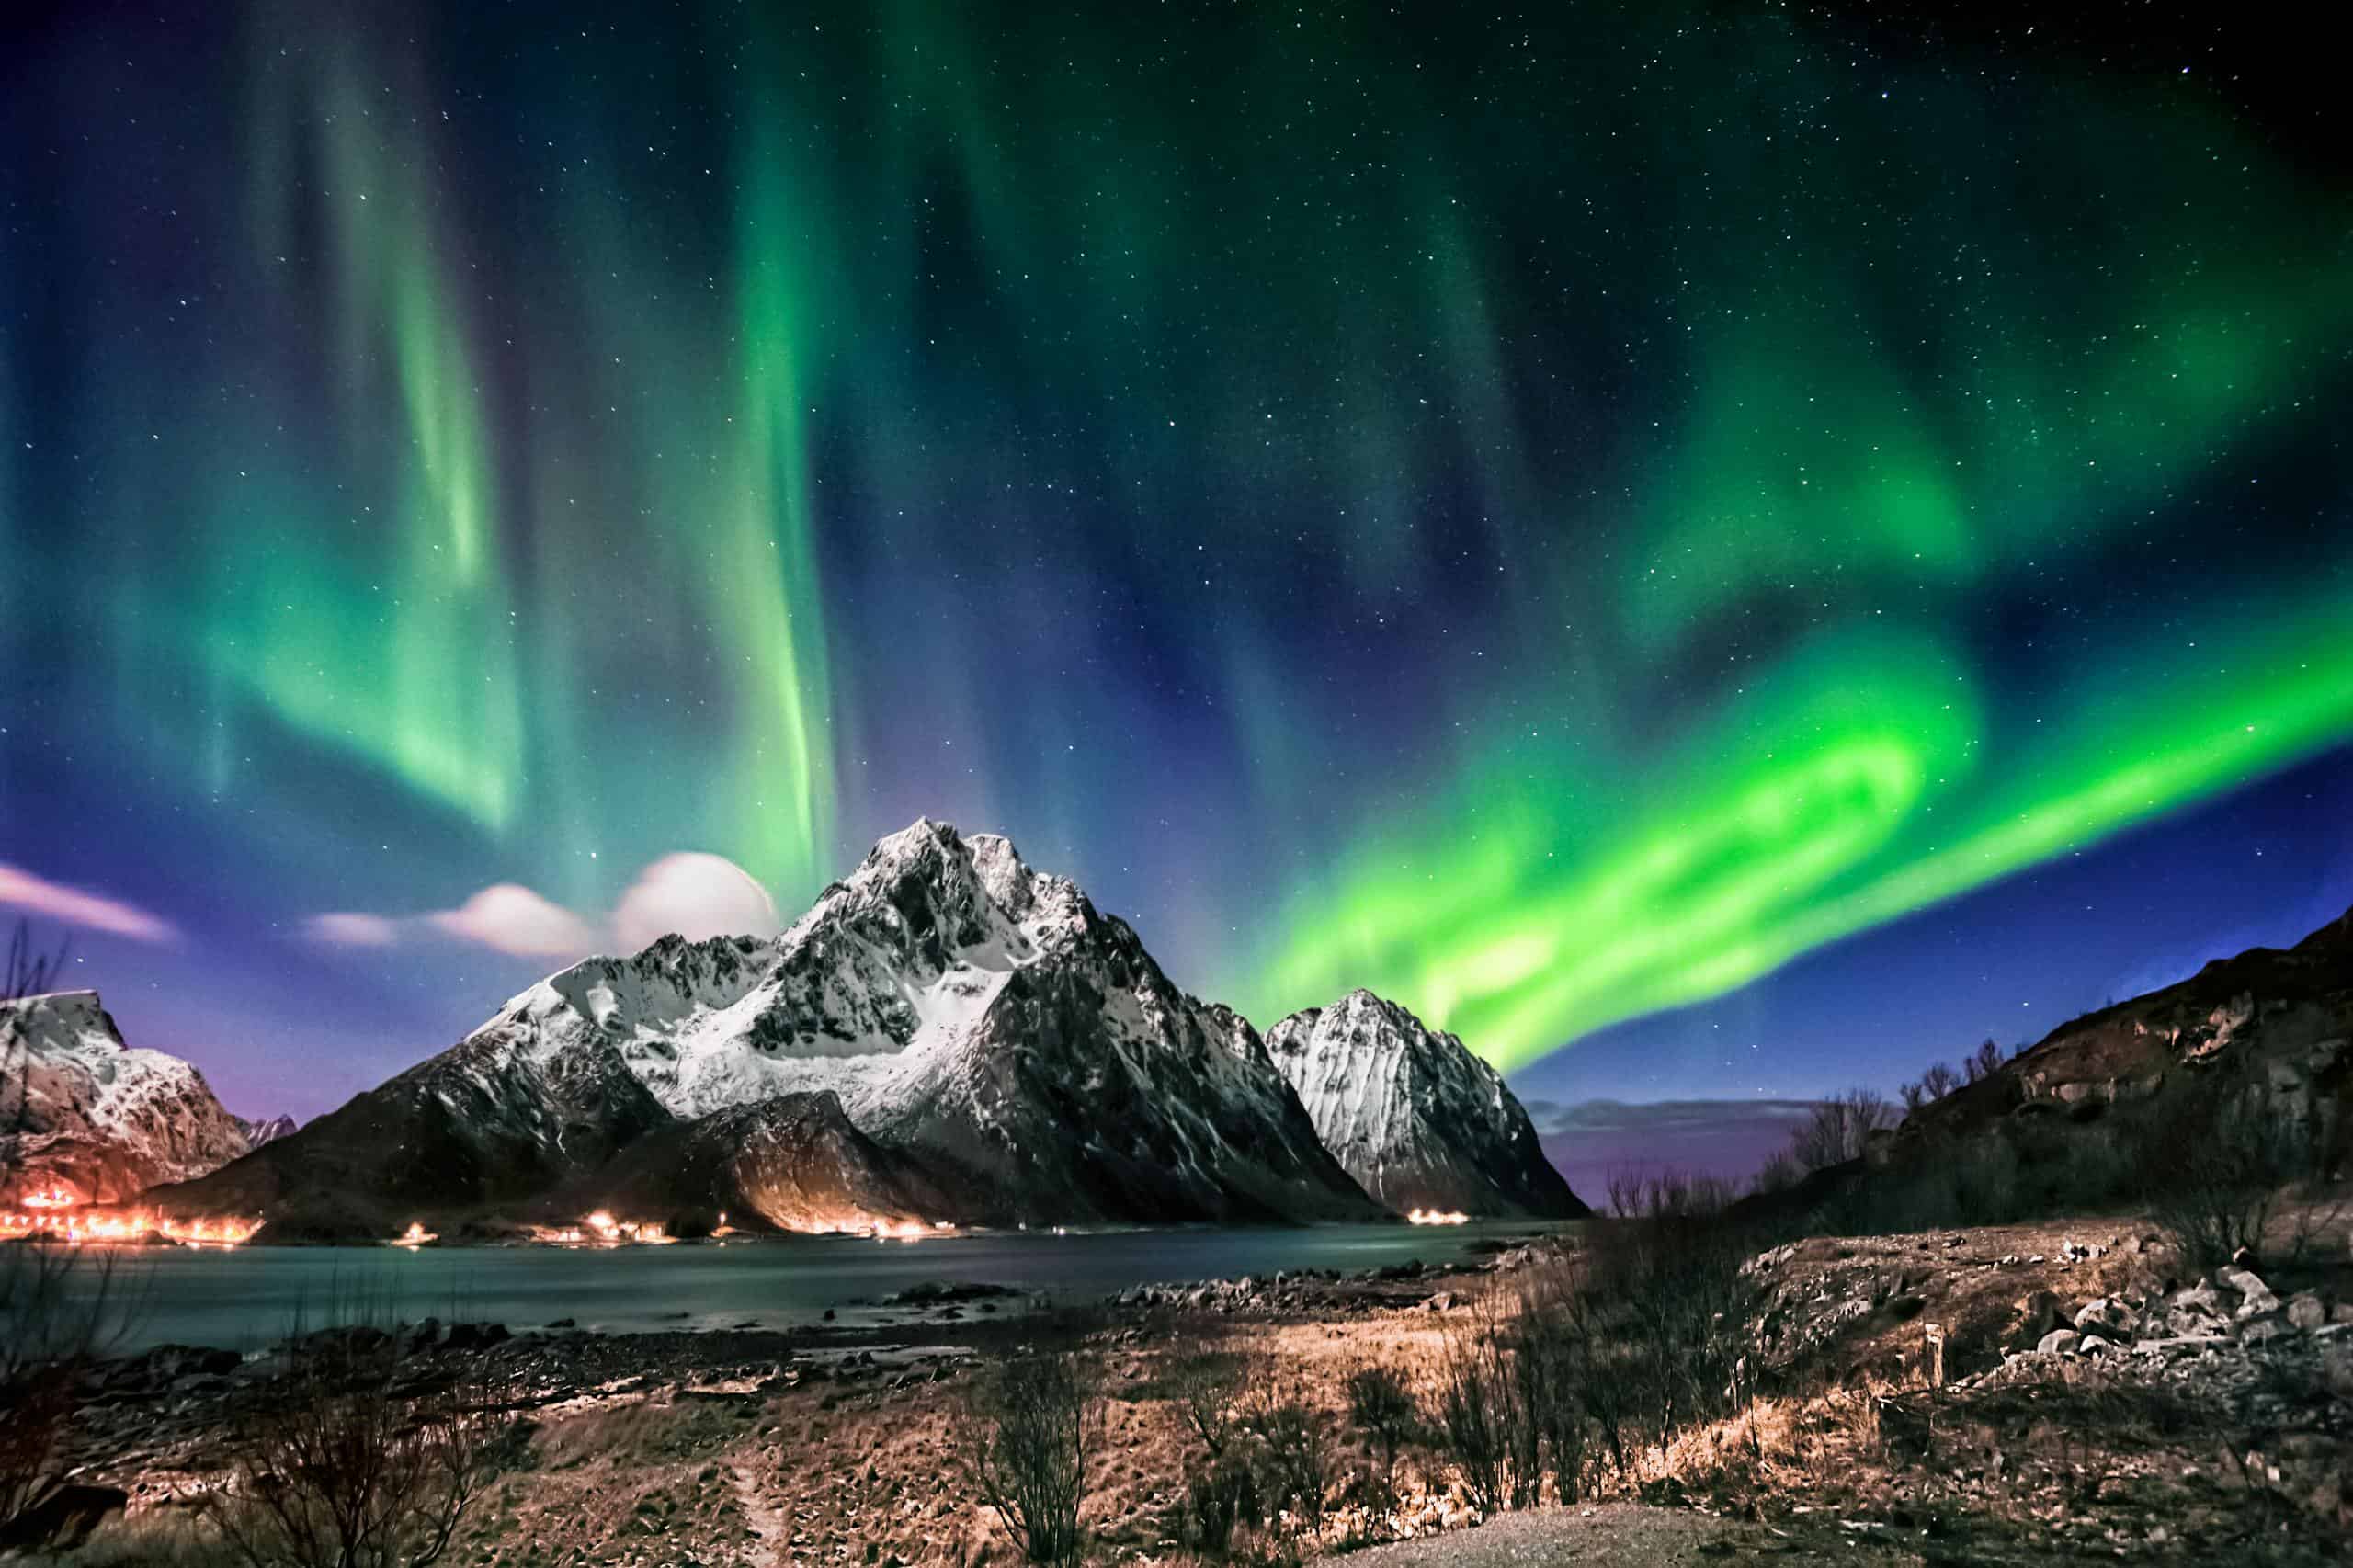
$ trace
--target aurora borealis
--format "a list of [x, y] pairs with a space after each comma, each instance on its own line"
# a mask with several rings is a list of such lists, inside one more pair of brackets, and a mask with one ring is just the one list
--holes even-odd
[[[0, 115], [0, 869], [115, 908], [15, 897], [62, 928], [135, 1040], [195, 1054], [232, 1099], [312, 1111], [445, 1043], [581, 940], [642, 926], [632, 892], [730, 860], [790, 918], [874, 836], [923, 813], [998, 830], [1132, 920], [1178, 980], [1260, 1020], [1371, 984], [1547, 1083], [1589, 1061], [1611, 1093], [1802, 1094], [1987, 1033], [1985, 971], [2059, 1006], [2097, 1002], [2124, 951], [2196, 949], [2353, 903], [2353, 190], [2340, 137], [2220, 21], [2084, 14], [2028, 31], [1979, 10], [1576, 6], [1470, 18], [1456, 6], [902, 4], [62, 7], [15, 24]], [[1790, 970], [1884, 1032], [1828, 1050], [1836, 1019], [1790, 1017]], [[1709, 1035], [1746, 1030], [1736, 1076]]]

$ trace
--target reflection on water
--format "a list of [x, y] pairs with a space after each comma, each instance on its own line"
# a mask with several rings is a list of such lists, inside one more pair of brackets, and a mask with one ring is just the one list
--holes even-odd
[[1483, 1242], [1533, 1234], [1548, 1227], [1529, 1222], [1476, 1222], [1435, 1230], [1395, 1225], [1071, 1233], [975, 1233], [901, 1244], [835, 1236], [611, 1249], [401, 1247], [244, 1248], [234, 1252], [151, 1249], [123, 1254], [114, 1289], [138, 1302], [123, 1349], [172, 1342], [253, 1349], [345, 1302], [367, 1302], [370, 1315], [497, 1321], [520, 1329], [571, 1318], [582, 1328], [614, 1331], [723, 1328], [752, 1321], [773, 1328], [813, 1321], [827, 1308], [881, 1297], [925, 1280], [985, 1283], [1089, 1298], [1131, 1286], [1308, 1269], [1358, 1270], [1418, 1259], [1434, 1266], [1461, 1262]]

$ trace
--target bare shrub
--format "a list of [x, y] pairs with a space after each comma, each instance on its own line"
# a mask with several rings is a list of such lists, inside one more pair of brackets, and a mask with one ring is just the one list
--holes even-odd
[[1162, 1381], [1185, 1426], [1199, 1438], [1213, 1459], [1225, 1453], [1240, 1413], [1244, 1390], [1259, 1380], [1263, 1369], [1258, 1359], [1246, 1352], [1214, 1345], [1206, 1345], [1176, 1357]]
[[1582, 1273], [1544, 1282], [1533, 1321], [1559, 1341], [1563, 1381], [1574, 1386], [1577, 1405], [1590, 1417], [1615, 1468], [1627, 1474], [1641, 1443], [1663, 1439], [1678, 1427], [1734, 1413], [1750, 1398], [1745, 1358], [1754, 1295], [1739, 1270], [1754, 1245], [1727, 1214], [1731, 1193], [1723, 1183], [1669, 1175], [1612, 1185], [1612, 1215], [1591, 1225]]
[[1095, 1368], [1084, 1350], [1074, 1344], [1042, 1341], [1025, 1346], [968, 1385], [967, 1404], [957, 1434], [967, 1469], [983, 1502], [996, 1514], [1029, 1561], [1052, 1565], [1076, 1561], [1083, 1544], [1079, 1519], [1089, 1459], [1099, 1444], [1102, 1416]]
[[1322, 1532], [1334, 1475], [1327, 1424], [1322, 1414], [1299, 1398], [1287, 1398], [1272, 1391], [1250, 1401], [1244, 1421], [1251, 1435], [1259, 1441], [1262, 1473], [1257, 1487], [1267, 1511], [1279, 1514], [1287, 1512], [1296, 1531], [1313, 1537]]
[[204, 1513], [231, 1551], [253, 1568], [426, 1568], [447, 1553], [462, 1521], [501, 1467], [519, 1432], [510, 1392], [488, 1357], [428, 1367], [404, 1354], [399, 1335], [371, 1324], [360, 1323], [293, 1338], [287, 1348], [288, 1367], [233, 1423], [225, 1441], [227, 1484], [204, 1501]]
[[2152, 1148], [2145, 1160], [2164, 1172], [2152, 1202], [2152, 1218], [2187, 1263], [2204, 1269], [2221, 1266], [2243, 1250], [2258, 1254], [2284, 1187], [2308, 1170], [2312, 1153], [2302, 1125], [2247, 1095], [2225, 1098], [2203, 1126], [2183, 1139], [2178, 1127], [2166, 1128], [2163, 1148]]
[[1352, 1369], [1345, 1382], [1350, 1424], [1379, 1460], [1378, 1493], [1384, 1505], [1395, 1499], [1394, 1481], [1400, 1451], [1422, 1428], [1420, 1409], [1402, 1372], [1386, 1364], [1370, 1363]]
[[1216, 1459], [1188, 1478], [1186, 1516], [1190, 1542], [1202, 1553], [1214, 1556], [1225, 1553], [1237, 1527], [1256, 1528], [1264, 1522], [1265, 1511], [1253, 1466], [1234, 1455]]
[[1573, 1503], [1580, 1494], [1586, 1447], [1587, 1415], [1582, 1399], [1588, 1358], [1573, 1311], [1575, 1300], [1574, 1284], [1564, 1269], [1530, 1270], [1518, 1286], [1518, 1312], [1511, 1335], [1513, 1388], [1518, 1413], [1518, 1452], [1515, 1463], [1527, 1501], [1533, 1503], [1540, 1476], [1550, 1473], [1559, 1503]]
[[1472, 1506], [1484, 1515], [1501, 1512], [1512, 1500], [1513, 1458], [1520, 1446], [1516, 1440], [1507, 1356], [1493, 1297], [1483, 1297], [1464, 1323], [1449, 1327], [1438, 1355], [1435, 1424], [1444, 1455], [1457, 1471]]
[[1437, 1394], [1431, 1437], [1456, 1470], [1472, 1505], [1483, 1513], [1539, 1505], [1549, 1476], [1559, 1502], [1572, 1502], [1581, 1494], [1590, 1410], [1586, 1401], [1586, 1374], [1594, 1360], [1593, 1326], [1565, 1267], [1532, 1271], [1510, 1292], [1499, 1290], [1477, 1300], [1464, 1318], [1450, 1325], [1436, 1361]]

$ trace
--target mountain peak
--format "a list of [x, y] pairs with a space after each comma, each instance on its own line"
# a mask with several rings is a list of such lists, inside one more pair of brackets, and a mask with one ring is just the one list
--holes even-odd
[[1267, 1050], [1308, 1111], [1323, 1142], [1366, 1190], [1395, 1210], [1430, 1208], [1491, 1214], [1578, 1215], [1585, 1210], [1548, 1161], [1524, 1109], [1495, 1072], [1453, 1035], [1430, 1028], [1404, 1006], [1360, 987], [1325, 1008], [1303, 1010], [1277, 1023], [1266, 1035]]
[[36, 1049], [56, 1050], [70, 1047], [85, 1051], [123, 1051], [124, 1044], [115, 1023], [103, 1008], [98, 993], [93, 989], [78, 989], [35, 994], [0, 1002], [0, 1019], [32, 1040]]
[[937, 856], [970, 860], [972, 855], [965, 837], [954, 824], [922, 816], [906, 827], [877, 839], [860, 863], [860, 871], [872, 867], [909, 865]]
[[28, 1187], [60, 1186], [83, 1201], [118, 1201], [158, 1179], [181, 1179], [210, 1171], [246, 1151], [246, 1139], [191, 1064], [158, 1051], [129, 1048], [93, 989], [50, 993], [0, 1003], [0, 1035], [5, 1035], [6, 1068], [17, 1103], [12, 1126], [0, 1133], [0, 1166]]

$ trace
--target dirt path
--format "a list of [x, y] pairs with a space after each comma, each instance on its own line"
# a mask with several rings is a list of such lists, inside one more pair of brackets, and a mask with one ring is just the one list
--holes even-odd
[[1918, 1554], [1884, 1541], [1849, 1540], [1730, 1521], [1698, 1512], [1620, 1504], [1573, 1509], [1547, 1509], [1506, 1514], [1479, 1528], [1352, 1552], [1345, 1561], [1363, 1568], [1550, 1568], [1555, 1564], [1590, 1568], [1686, 1568], [1770, 1559], [1845, 1568], [1908, 1568], [1924, 1561]]
[[729, 1463], [729, 1481], [741, 1508], [749, 1536], [744, 1549], [747, 1560], [765, 1568], [774, 1568], [786, 1561], [786, 1544], [790, 1531], [785, 1513], [764, 1497], [756, 1472], [737, 1462]]

